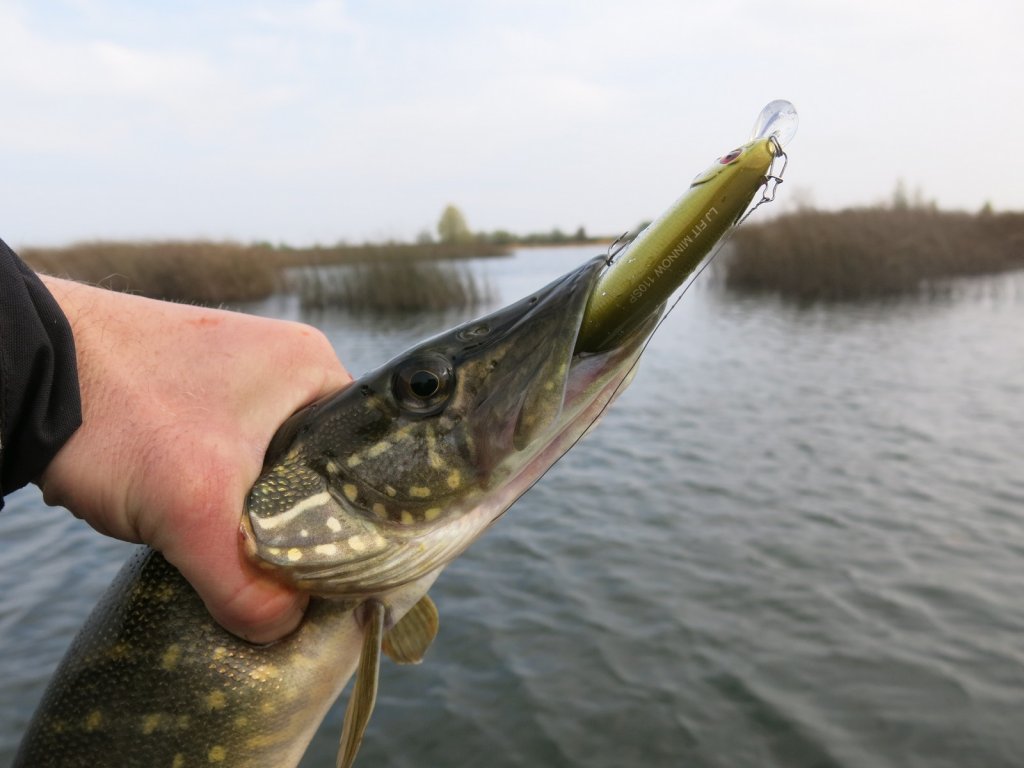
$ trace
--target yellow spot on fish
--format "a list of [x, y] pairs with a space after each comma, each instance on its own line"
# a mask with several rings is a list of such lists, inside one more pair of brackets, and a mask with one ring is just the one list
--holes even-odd
[[386, 494], [390, 497], [395, 497], [397, 494], [397, 490], [391, 486], [386, 484], [384, 487]]
[[548, 380], [543, 387], [545, 391], [550, 391], [554, 390], [555, 386], [554, 381]]
[[402, 524], [409, 525], [415, 523], [415, 519], [411, 512], [405, 511], [401, 511], [401, 520]]
[[369, 448], [366, 453], [369, 458], [376, 458], [384, 454], [392, 447], [390, 441], [382, 440]]
[[175, 588], [169, 584], [163, 584], [154, 593], [154, 599], [160, 602], [167, 602], [173, 599], [176, 592]]
[[349, 483], [343, 484], [343, 492], [346, 498], [351, 502], [355, 502], [358, 496], [358, 489], [356, 485]]
[[354, 454], [348, 457], [346, 464], [351, 468], [355, 467], [362, 463], [362, 459], [360, 455]]
[[227, 756], [227, 750], [222, 746], [216, 745], [209, 750], [208, 757], [209, 762], [214, 763], [223, 762]]
[[261, 711], [265, 714], [272, 714], [276, 711], [276, 706], [275, 702], [269, 700], [261, 703]]
[[271, 664], [265, 664], [257, 667], [250, 672], [250, 677], [257, 681], [261, 682], [271, 679], [280, 679], [280, 672], [278, 668]]
[[187, 730], [190, 726], [190, 715], [179, 715], [177, 719], [176, 725], [179, 730]]
[[438, 518], [442, 513], [442, 509], [439, 507], [432, 507], [425, 510], [424, 517], [427, 522], [432, 521]]
[[349, 538], [347, 544], [355, 552], [363, 552], [367, 547], [367, 543], [360, 535], [354, 535]]
[[174, 755], [172, 764], [172, 768], [184, 768], [185, 764], [185, 757], [180, 753]]
[[325, 467], [329, 474], [335, 475], [339, 473], [342, 467], [334, 460], [330, 460], [326, 463]]
[[386, 508], [383, 504], [378, 502], [372, 505], [372, 510], [375, 515], [383, 519], [387, 517], [387, 512]]
[[447, 480], [447, 485], [453, 490], [458, 488], [461, 484], [461, 475], [459, 470], [454, 470], [449, 473]]
[[319, 545], [315, 547], [315, 552], [320, 555], [331, 556], [337, 554], [337, 546], [333, 543], [329, 543], [327, 544]]
[[214, 649], [212, 656], [213, 661], [220, 661], [227, 657], [228, 653], [227, 649], [223, 646], [219, 646]]
[[126, 658], [130, 655], [131, 651], [130, 645], [124, 642], [118, 642], [110, 648], [107, 652], [108, 657], [113, 660], [122, 660]]
[[159, 726], [162, 718], [162, 714], [150, 714], [144, 716], [142, 721], [141, 730], [144, 735], [148, 735], [154, 732]]
[[342, 527], [341, 523], [335, 517], [331, 516], [326, 519], [326, 524], [329, 530], [336, 533], [341, 531]]
[[301, 550], [297, 548], [290, 548], [287, 553], [287, 557], [290, 562], [295, 562], [301, 560], [303, 556], [303, 554]]
[[162, 657], [161, 661], [161, 665], [164, 670], [171, 670], [176, 666], [181, 656], [181, 646], [174, 644], [167, 648]]
[[234, 725], [239, 728], [243, 728], [247, 726], [249, 722], [248, 717], [244, 715], [242, 715], [235, 718]]
[[436, 451], [436, 437], [433, 430], [427, 430], [426, 435], [428, 461], [432, 469], [440, 469], [443, 465], [443, 461]]
[[431, 491], [429, 487], [421, 486], [411, 486], [409, 490], [410, 497], [419, 498], [426, 498], [431, 495]]
[[304, 529], [300, 530], [300, 536], [303, 538], [308, 538], [309, 536], [309, 532], [307, 529]]
[[103, 716], [101, 710], [93, 710], [86, 716], [84, 723], [84, 729], [88, 732], [92, 732], [102, 727], [103, 723]]
[[207, 695], [205, 701], [210, 710], [216, 710], [223, 709], [227, 703], [227, 698], [223, 691], [218, 690], [214, 690]]

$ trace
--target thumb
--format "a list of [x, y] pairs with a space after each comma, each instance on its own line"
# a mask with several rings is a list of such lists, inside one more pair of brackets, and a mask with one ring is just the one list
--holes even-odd
[[245, 558], [241, 544], [241, 530], [235, 536], [210, 534], [201, 545], [192, 543], [182, 549], [172, 547], [164, 553], [196, 590], [212, 617], [228, 631], [250, 642], [262, 644], [278, 640], [296, 629], [301, 621], [308, 602], [308, 595], [275, 580], [263, 573]]
[[[298, 627], [308, 603], [308, 595], [274, 579], [247, 559], [242, 545], [241, 512], [231, 500], [239, 496], [228, 494], [209, 494], [207, 503], [188, 509], [178, 507], [179, 517], [173, 526], [165, 527], [150, 540], [193, 586], [214, 619], [227, 630], [248, 641], [261, 644], [278, 640]], [[191, 498], [202, 499], [204, 494], [198, 493]]]

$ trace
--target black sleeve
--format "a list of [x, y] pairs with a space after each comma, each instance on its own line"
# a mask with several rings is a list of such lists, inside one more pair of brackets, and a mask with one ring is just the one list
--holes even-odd
[[75, 350], [70, 325], [55, 300], [35, 274], [0, 239], [0, 492], [0, 509], [3, 505], [2, 496], [24, 486], [38, 477], [59, 449], [81, 423], [81, 409]]

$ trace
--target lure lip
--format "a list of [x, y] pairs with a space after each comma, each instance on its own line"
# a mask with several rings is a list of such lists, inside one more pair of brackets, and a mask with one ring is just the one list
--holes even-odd
[[794, 139], [799, 123], [799, 117], [795, 106], [789, 101], [782, 99], [770, 101], [761, 111], [752, 129], [752, 140], [767, 138], [774, 138], [778, 144], [780, 152]]

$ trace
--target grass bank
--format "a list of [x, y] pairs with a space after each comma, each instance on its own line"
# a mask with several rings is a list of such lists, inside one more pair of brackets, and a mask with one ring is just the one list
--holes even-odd
[[771, 292], [801, 302], [858, 300], [912, 294], [952, 277], [993, 273], [1024, 268], [1024, 213], [979, 213], [944, 212], [925, 208], [888, 208], [876, 207], [832, 212], [804, 210], [759, 223], [745, 225], [731, 238], [732, 247], [721, 263], [725, 287], [743, 292]]
[[[284, 269], [288, 267], [372, 264], [377, 271], [373, 278], [378, 285], [390, 288], [395, 303], [400, 305], [407, 301], [400, 293], [404, 288], [418, 293], [419, 285], [403, 276], [411, 274], [411, 265], [441, 260], [503, 255], [508, 250], [501, 246], [483, 243], [450, 243], [315, 246], [310, 248], [200, 241], [137, 242], [110, 242], [98, 241], [57, 248], [23, 248], [19, 255], [37, 271], [155, 298], [209, 304], [235, 303], [262, 299], [285, 287]], [[320, 293], [341, 298], [342, 293], [328, 285]]]

